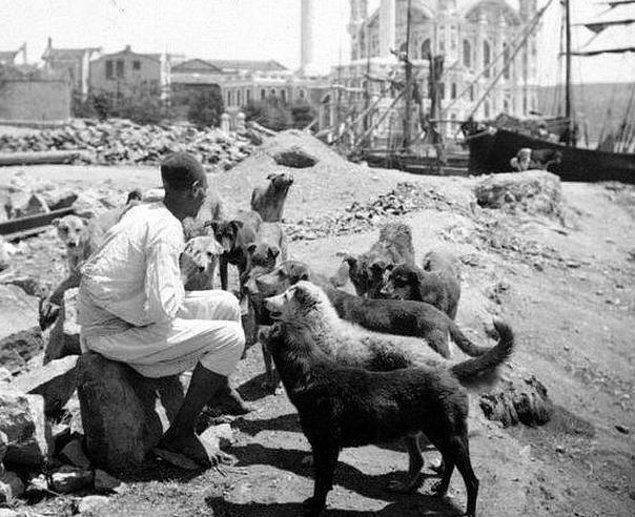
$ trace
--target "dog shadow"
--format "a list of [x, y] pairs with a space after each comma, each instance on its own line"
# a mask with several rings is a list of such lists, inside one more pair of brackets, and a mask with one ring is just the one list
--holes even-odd
[[[455, 517], [463, 514], [457, 508], [445, 499], [422, 495], [415, 498], [411, 496], [404, 496], [406, 499], [392, 503], [377, 511], [368, 511], [346, 510], [332, 508], [325, 511], [320, 515], [334, 517], [359, 517], [366, 516], [399, 517], [418, 516], [422, 515], [442, 517]], [[214, 515], [220, 517], [296, 517], [304, 515], [304, 507], [302, 503], [256, 503], [238, 504], [227, 501], [220, 497], [209, 497], [204, 500], [208, 507], [212, 509]]]
[[[425, 496], [418, 493], [407, 495], [387, 491], [387, 486], [392, 481], [404, 481], [405, 472], [392, 472], [374, 476], [363, 473], [356, 468], [340, 460], [336, 468], [334, 483], [368, 498], [383, 500], [389, 502], [399, 501], [405, 498], [417, 498]], [[230, 451], [237, 459], [236, 467], [258, 464], [272, 466], [278, 469], [287, 471], [303, 477], [313, 478], [313, 468], [305, 463], [305, 459], [309, 453], [303, 450], [265, 447], [260, 444], [249, 444], [244, 446], [234, 447]], [[438, 476], [432, 473], [423, 472], [421, 478], [425, 479]], [[404, 471], [407, 464], [404, 460]]]
[[252, 402], [273, 394], [272, 392], [267, 390], [262, 386], [266, 378], [266, 373], [261, 373], [239, 386], [237, 389], [243, 400]]

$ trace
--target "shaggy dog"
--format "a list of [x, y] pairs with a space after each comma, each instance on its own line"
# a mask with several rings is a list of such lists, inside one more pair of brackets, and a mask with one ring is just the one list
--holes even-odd
[[283, 323], [264, 337], [289, 397], [298, 410], [302, 428], [312, 448], [316, 480], [314, 497], [306, 501], [312, 515], [318, 515], [325, 506], [327, 493], [332, 487], [333, 473], [339, 452], [344, 447], [386, 442], [403, 437], [407, 438], [409, 457], [408, 477], [405, 483], [394, 483], [391, 488], [401, 491], [412, 491], [418, 489], [423, 461], [417, 438], [423, 432], [443, 455], [443, 475], [436, 492], [442, 495], [446, 493], [454, 466], [458, 467], [464, 479], [468, 495], [468, 515], [475, 515], [478, 482], [470, 466], [467, 439], [467, 396], [459, 384], [469, 385], [483, 375], [492, 379], [496, 369], [513, 352], [514, 340], [510, 328], [500, 321], [494, 322], [501, 336], [499, 344], [483, 355], [451, 366], [422, 356], [381, 335], [369, 333], [358, 327], [340, 320], [325, 294], [315, 285], [303, 280], [280, 295], [265, 299], [265, 303], [273, 318]]
[[256, 240], [247, 247], [248, 257], [248, 265], [247, 270], [249, 270], [254, 266], [258, 266], [272, 269], [276, 264], [278, 260], [286, 260], [288, 253], [288, 245], [286, 236], [280, 223], [271, 223], [263, 222], [260, 226], [259, 230], [256, 236]]
[[250, 211], [239, 211], [235, 219], [227, 221], [212, 221], [211, 224], [215, 236], [217, 240], [222, 246], [224, 250], [220, 257], [220, 268], [221, 286], [223, 290], [227, 290], [228, 286], [228, 264], [235, 265], [238, 269], [242, 293], [242, 283], [249, 264], [248, 247], [252, 244], [256, 242], [258, 233], [262, 224], [262, 219], [256, 212]]
[[369, 251], [357, 257], [350, 255], [345, 256], [344, 261], [348, 263], [350, 280], [353, 284], [358, 295], [374, 298], [380, 297], [380, 292], [383, 285], [385, 271], [388, 267], [400, 264], [414, 264], [414, 250], [412, 242], [412, 232], [408, 225], [401, 223], [389, 223], [381, 229], [378, 241], [374, 243]]
[[289, 189], [294, 181], [293, 176], [289, 173], [273, 173], [266, 177], [270, 182], [266, 189], [259, 187], [252, 192], [251, 201], [251, 209], [258, 213], [264, 222], [278, 222], [282, 220], [284, 205]]
[[423, 268], [405, 264], [399, 265], [389, 270], [386, 281], [381, 293], [387, 298], [425, 302], [436, 307], [454, 320], [458, 309], [458, 304], [460, 297], [460, 280], [458, 272], [451, 257], [436, 251], [431, 251], [424, 256]]
[[446, 358], [450, 357], [448, 334], [457, 345], [468, 355], [477, 356], [484, 354], [489, 348], [479, 346], [471, 342], [448, 316], [433, 306], [425, 303], [411, 301], [365, 298], [353, 295], [332, 287], [323, 276], [312, 274], [307, 264], [296, 261], [286, 261], [269, 273], [258, 276], [255, 280], [258, 291], [264, 296], [272, 296], [282, 292], [299, 281], [310, 280], [321, 286], [340, 318], [358, 324], [367, 329], [378, 332], [423, 338], [432, 349]]
[[223, 251], [223, 249], [214, 236], [202, 236], [195, 237], [187, 241], [184, 251], [180, 259], [180, 266], [182, 273], [184, 286], [186, 291], [210, 290], [214, 288], [214, 276], [219, 257]]

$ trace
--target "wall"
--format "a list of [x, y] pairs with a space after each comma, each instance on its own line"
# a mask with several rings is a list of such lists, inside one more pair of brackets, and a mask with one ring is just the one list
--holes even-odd
[[70, 118], [71, 93], [69, 84], [65, 81], [58, 81], [36, 80], [32, 81], [12, 80], [0, 80], [0, 119], [13, 120], [64, 120]]
[[[90, 89], [94, 91], [107, 91], [115, 94], [119, 91], [123, 96], [128, 95], [134, 91], [141, 89], [158, 93], [161, 87], [161, 62], [143, 55], [130, 52], [123, 52], [118, 54], [106, 55], [90, 63]], [[113, 62], [113, 74], [110, 78], [106, 76], [107, 61]], [[123, 77], [117, 77], [117, 61], [123, 61]], [[141, 68], [135, 71], [133, 62], [139, 62]]]

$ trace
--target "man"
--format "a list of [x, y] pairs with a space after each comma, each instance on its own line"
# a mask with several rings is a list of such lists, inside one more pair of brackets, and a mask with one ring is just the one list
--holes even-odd
[[178, 259], [184, 247], [182, 221], [187, 217], [195, 217], [206, 197], [207, 181], [203, 167], [196, 159], [185, 153], [176, 153], [167, 158], [160, 167], [166, 197], [162, 203], [134, 206], [106, 234], [103, 245], [90, 257], [82, 268], [79, 317], [82, 349], [96, 352], [109, 359], [126, 363], [146, 377], [172, 376], [193, 368], [191, 381], [182, 406], [155, 450], [164, 459], [189, 468], [207, 467], [229, 458], [218, 451], [211, 455], [195, 434], [194, 426], [199, 413], [213, 397], [222, 397], [234, 403], [242, 413], [250, 410], [228, 384], [228, 376], [234, 369], [244, 349], [245, 339], [238, 300], [229, 292], [214, 290], [185, 293]]

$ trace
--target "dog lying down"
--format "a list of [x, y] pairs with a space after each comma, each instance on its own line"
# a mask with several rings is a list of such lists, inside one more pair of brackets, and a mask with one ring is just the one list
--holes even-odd
[[340, 449], [344, 447], [388, 442], [402, 437], [406, 438], [409, 455], [408, 477], [405, 483], [393, 483], [391, 488], [400, 491], [414, 491], [420, 486], [423, 460], [416, 435], [424, 433], [443, 455], [443, 475], [436, 492], [442, 495], [446, 492], [454, 465], [458, 466], [466, 484], [468, 496], [468, 515], [474, 515], [479, 484], [470, 466], [467, 439], [467, 396], [461, 386], [472, 387], [478, 384], [492, 384], [496, 379], [496, 370], [514, 351], [514, 338], [511, 329], [499, 319], [494, 322], [501, 340], [485, 354], [453, 365], [434, 359], [422, 352], [420, 347], [409, 347], [389, 336], [368, 332], [357, 326], [340, 320], [324, 292], [312, 283], [301, 281], [283, 293], [266, 299], [265, 303], [272, 318], [279, 321], [268, 333], [262, 331], [261, 339], [266, 342], [290, 400], [298, 410], [303, 430], [312, 447], [316, 481], [314, 496], [307, 501], [312, 515], [317, 515], [324, 508], [327, 494], [332, 487], [333, 472]]

